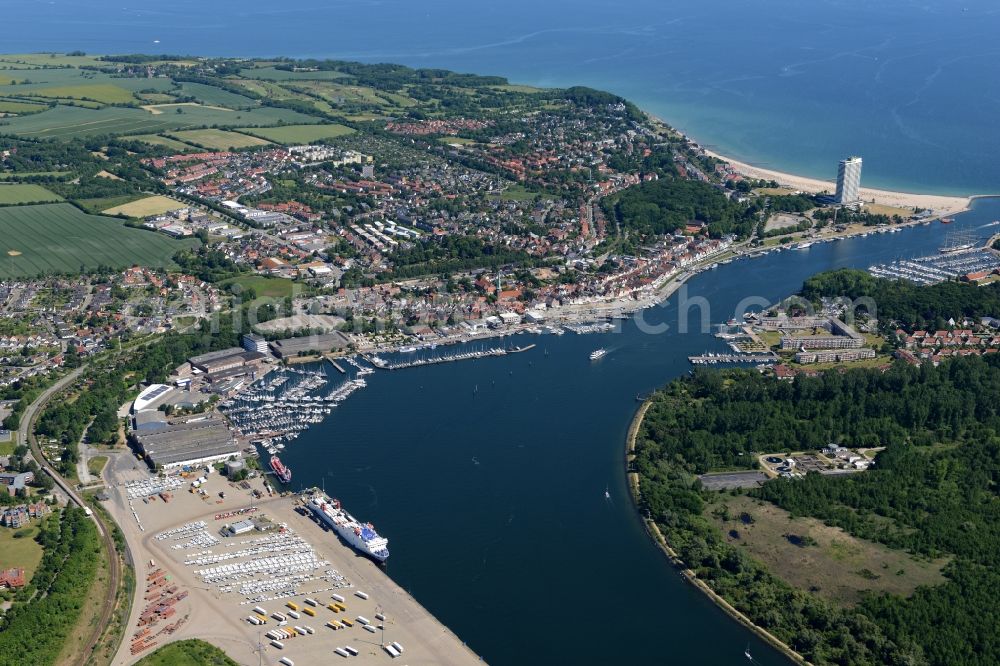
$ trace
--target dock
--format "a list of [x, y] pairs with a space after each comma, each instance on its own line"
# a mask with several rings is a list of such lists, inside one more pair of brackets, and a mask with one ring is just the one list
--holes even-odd
[[394, 370], [425, 366], [457, 361], [493, 357], [500, 357], [511, 354], [527, 351], [535, 347], [535, 343], [521, 347], [504, 348], [496, 347], [480, 351], [465, 352], [449, 355], [444, 355], [418, 359], [411, 361], [392, 363], [387, 362], [380, 358], [374, 357], [366, 359], [380, 369]]
[[692, 364], [699, 365], [730, 364], [771, 364], [776, 363], [779, 359], [777, 355], [773, 354], [745, 354], [707, 353], [702, 355], [690, 356], [689, 360]]
[[335, 361], [330, 358], [326, 359], [329, 361], [332, 366], [342, 374], [346, 374], [346, 370]]

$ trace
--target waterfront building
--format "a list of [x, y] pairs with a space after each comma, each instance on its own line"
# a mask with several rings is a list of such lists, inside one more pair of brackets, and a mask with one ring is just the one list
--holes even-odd
[[266, 354], [269, 352], [268, 343], [266, 339], [261, 336], [254, 334], [245, 334], [242, 338], [242, 345], [244, 350]]
[[851, 206], [860, 204], [860, 186], [862, 166], [862, 158], [853, 156], [839, 162], [835, 202], [840, 205]]

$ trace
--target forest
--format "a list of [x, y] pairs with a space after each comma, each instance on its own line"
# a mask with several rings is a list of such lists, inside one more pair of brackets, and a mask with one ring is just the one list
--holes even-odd
[[623, 228], [635, 231], [642, 235], [663, 235], [683, 230], [688, 223], [698, 221], [707, 224], [709, 235], [716, 238], [731, 234], [741, 237], [747, 236], [752, 230], [757, 211], [756, 207], [735, 203], [715, 187], [708, 183], [670, 178], [659, 178], [627, 189], [615, 195], [603, 199], [601, 204], [608, 218], [617, 221]]
[[[673, 382], [655, 396], [638, 437], [634, 469], [641, 475], [640, 509], [656, 522], [687, 565], [733, 604], [815, 663], [973, 665], [1000, 664], [1000, 603], [994, 593], [1000, 583], [997, 567], [1000, 557], [1000, 358], [967, 357], [916, 367], [898, 361], [888, 369], [855, 369], [785, 382], [752, 370], [706, 371]], [[813, 516], [855, 535], [924, 557], [949, 557], [945, 584], [921, 589], [908, 598], [873, 593], [852, 609], [837, 608], [787, 584], [728, 542], [702, 512], [712, 493], [704, 491], [694, 475], [711, 469], [752, 468], [752, 453], [816, 449], [832, 442], [848, 446], [885, 446], [871, 471], [843, 477], [809, 473], [804, 479], [772, 479], [749, 494], [770, 501], [798, 516]]]
[[0, 618], [0, 664], [11, 664], [39, 666], [55, 663], [79, 617], [86, 597], [94, 580], [100, 555], [100, 543], [95, 525], [82, 509], [70, 507], [63, 510], [61, 517], [47, 521], [37, 538], [45, 549], [40, 565], [29, 583], [17, 593], [13, 606]]
[[976, 319], [987, 316], [1000, 317], [1000, 283], [992, 283], [980, 286], [959, 282], [944, 282], [929, 286], [920, 286], [908, 281], [897, 281], [873, 277], [864, 270], [842, 269], [818, 274], [805, 281], [801, 294], [807, 300], [818, 303], [821, 298], [845, 297], [850, 299], [871, 298], [877, 309], [875, 314], [885, 332], [891, 332], [898, 327], [906, 331], [948, 329], [948, 319], [959, 321], [965, 317]]

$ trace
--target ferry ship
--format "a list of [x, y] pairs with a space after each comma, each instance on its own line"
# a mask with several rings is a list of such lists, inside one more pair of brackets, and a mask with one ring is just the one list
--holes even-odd
[[308, 508], [323, 522], [331, 527], [343, 539], [355, 549], [379, 562], [385, 562], [389, 555], [387, 547], [388, 540], [377, 533], [371, 523], [361, 523], [342, 508], [339, 500], [330, 498], [315, 489], [307, 501]]
[[283, 483], [286, 484], [290, 483], [292, 475], [291, 470], [285, 466], [278, 457], [275, 456], [270, 458], [270, 465], [277, 478]]
[[590, 360], [593, 361], [600, 359], [608, 353], [607, 349], [601, 348], [596, 350], [590, 354]]

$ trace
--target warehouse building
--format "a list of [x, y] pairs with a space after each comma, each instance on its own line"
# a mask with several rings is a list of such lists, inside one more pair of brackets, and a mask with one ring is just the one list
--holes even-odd
[[197, 417], [186, 421], [171, 423], [155, 430], [134, 432], [134, 436], [140, 451], [146, 458], [150, 465], [157, 469], [169, 469], [180, 466], [205, 464], [228, 459], [232, 456], [239, 455], [240, 449], [228, 427], [222, 419]]
[[329, 334], [315, 335], [279, 340], [271, 343], [271, 348], [274, 354], [282, 358], [294, 357], [302, 353], [324, 353], [346, 349], [351, 342], [346, 335], [340, 332], [334, 332]]

